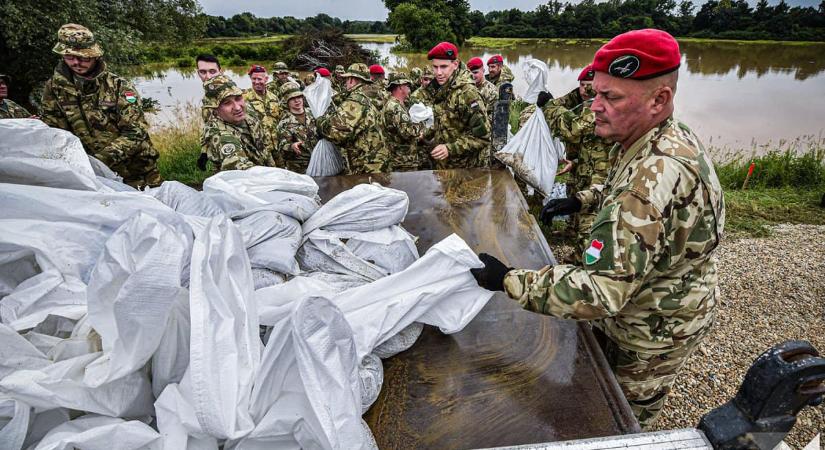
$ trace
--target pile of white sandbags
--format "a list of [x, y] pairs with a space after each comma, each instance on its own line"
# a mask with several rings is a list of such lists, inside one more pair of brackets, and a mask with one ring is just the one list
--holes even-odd
[[88, 159], [76, 137], [33, 120], [0, 120], [0, 275], [0, 449], [118, 448], [123, 449], [354, 449], [375, 447], [371, 434], [361, 417], [378, 395], [384, 375], [380, 360], [412, 346], [426, 323], [449, 333], [460, 331], [493, 295], [478, 287], [468, 269], [482, 266], [473, 252], [455, 234], [436, 244], [420, 260], [414, 238], [401, 227], [409, 202], [404, 192], [368, 184], [356, 186], [321, 205], [312, 178], [275, 168], [222, 172], [205, 181], [202, 193], [174, 181], [141, 193], [124, 185], [103, 165]]

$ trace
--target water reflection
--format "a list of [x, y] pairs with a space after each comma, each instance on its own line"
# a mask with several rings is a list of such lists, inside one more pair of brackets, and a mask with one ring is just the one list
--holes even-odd
[[[801, 45], [774, 43], [760, 44], [741, 44], [733, 42], [686, 42], [681, 44], [683, 59], [676, 101], [676, 116], [693, 128], [706, 143], [721, 147], [749, 149], [754, 146], [811, 135], [822, 135], [825, 112], [825, 72], [825, 45]], [[540, 41], [504, 49], [462, 49], [462, 59], [479, 56], [485, 59], [499, 52], [517, 76], [514, 85], [515, 94], [523, 94], [527, 87], [523, 77], [522, 64], [529, 59], [543, 59], [551, 69], [549, 84], [554, 95], [562, 95], [576, 86], [576, 77], [581, 68], [591, 61], [600, 44], [593, 42], [544, 42]], [[202, 87], [192, 68], [186, 69], [152, 66], [144, 66], [135, 79], [139, 91], [158, 100], [163, 108], [154, 121], [167, 121], [173, 118], [171, 111], [177, 104], [189, 102], [199, 104], [202, 94]], [[425, 54], [398, 54], [390, 52], [394, 43], [365, 43], [365, 47], [378, 52], [390, 68], [396, 70], [427, 66]], [[230, 68], [225, 72], [244, 89], [251, 84], [243, 68]]]

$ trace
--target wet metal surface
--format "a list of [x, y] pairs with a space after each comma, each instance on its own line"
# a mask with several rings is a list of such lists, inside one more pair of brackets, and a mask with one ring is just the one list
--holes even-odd
[[[462, 332], [447, 336], [428, 326], [413, 348], [383, 362], [386, 376], [380, 397], [365, 416], [381, 449], [431, 448], [436, 449], [480, 448], [607, 436], [637, 431], [638, 426], [589, 330], [584, 325], [526, 312], [500, 292]], [[421, 253], [453, 232], [459, 235], [477, 252], [489, 252], [513, 267], [539, 268], [553, 261], [553, 256], [510, 174], [503, 170], [458, 170], [397, 173], [374, 176], [317, 178], [323, 202], [354, 185], [370, 180], [409, 193], [410, 207], [403, 227], [420, 238], [418, 246]]]

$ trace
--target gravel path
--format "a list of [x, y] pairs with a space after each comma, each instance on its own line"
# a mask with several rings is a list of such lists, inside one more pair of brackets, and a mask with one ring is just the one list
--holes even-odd
[[[747, 370], [758, 355], [774, 345], [790, 339], [804, 339], [812, 343], [821, 353], [825, 355], [825, 251], [821, 243], [825, 242], [825, 225], [783, 225], [775, 227], [773, 235], [768, 238], [731, 239], [724, 241], [718, 251], [721, 300], [715, 326], [679, 376], [655, 429], [676, 429], [696, 426], [702, 415], [733, 398]], [[807, 408], [799, 416], [793, 431], [785, 440], [792, 448], [801, 449], [818, 433], [825, 435], [825, 403], [816, 408]], [[557, 259], [561, 260], [573, 250], [569, 245], [551, 245]]]

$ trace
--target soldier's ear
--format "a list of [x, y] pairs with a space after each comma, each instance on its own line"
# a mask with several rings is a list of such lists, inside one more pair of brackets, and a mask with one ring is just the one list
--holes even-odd
[[654, 114], [657, 114], [668, 106], [673, 101], [674, 93], [670, 86], [661, 86], [653, 92], [651, 99]]

